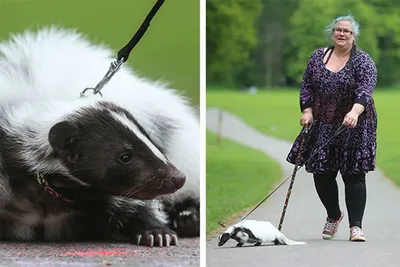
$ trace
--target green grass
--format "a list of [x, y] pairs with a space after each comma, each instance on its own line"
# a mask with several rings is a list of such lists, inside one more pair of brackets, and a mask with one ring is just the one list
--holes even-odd
[[[239, 116], [250, 125], [267, 134], [277, 137], [285, 139], [291, 142], [295, 139], [300, 130], [299, 120], [301, 115], [299, 108], [299, 98], [297, 90], [274, 90], [264, 91], [254, 95], [251, 95], [234, 91], [220, 90], [209, 90], [207, 93], [207, 106], [211, 107], [216, 106], [220, 107]], [[400, 166], [397, 162], [400, 157], [400, 138], [398, 137], [400, 130], [397, 117], [400, 112], [400, 105], [397, 103], [400, 98], [400, 90], [382, 90], [376, 89], [374, 95], [378, 116], [378, 135], [377, 166], [383, 170], [386, 176], [390, 177], [394, 182], [400, 185]]]
[[269, 158], [262, 152], [254, 150], [231, 141], [232, 140], [224, 139], [218, 143], [215, 135], [207, 131], [206, 164], [207, 175], [206, 186], [207, 209], [206, 218], [206, 230], [207, 236], [219, 227], [219, 223], [223, 223], [232, 215], [240, 212], [255, 205], [260, 201], [273, 189], [273, 185], [281, 179], [281, 168], [279, 164]]
[[298, 97], [296, 91], [285, 90], [279, 91], [277, 90], [265, 91], [252, 95], [240, 92], [224, 90], [219, 91], [211, 90], [207, 92], [207, 106], [212, 107], [220, 107], [239, 116], [251, 126], [263, 132], [276, 137], [292, 140], [301, 129], [299, 124], [300, 112], [298, 105]]
[[[0, 0], [0, 40], [8, 39], [10, 33], [20, 32], [28, 28], [36, 29], [42, 25], [56, 24], [61, 26], [77, 28], [97, 43], [104, 43], [113, 48], [116, 54], [132, 37], [143, 21], [154, 4], [157, 0], [116, 0], [112, 1], [104, 0], [37, 0], [33, 1], [23, 0]], [[167, 0], [162, 6], [154, 17], [148, 30], [132, 52], [126, 64], [133, 65], [140, 75], [144, 75], [152, 79], [163, 79], [192, 99], [194, 105], [199, 105], [200, 62], [200, 0]]]

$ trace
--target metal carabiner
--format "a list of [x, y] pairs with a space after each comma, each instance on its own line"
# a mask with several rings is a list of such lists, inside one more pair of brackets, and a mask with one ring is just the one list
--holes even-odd
[[119, 59], [121, 60], [116, 60], [111, 63], [108, 71], [99, 83], [97, 84], [95, 88], [90, 88], [92, 87], [85, 88], [80, 94], [80, 98], [85, 97], [85, 95], [86, 91], [91, 90], [93, 90], [93, 94], [96, 95], [98, 92], [102, 98], [103, 97], [102, 93], [100, 91], [104, 86], [104, 85], [108, 83], [108, 82], [111, 78], [121, 67], [124, 62], [123, 58]]

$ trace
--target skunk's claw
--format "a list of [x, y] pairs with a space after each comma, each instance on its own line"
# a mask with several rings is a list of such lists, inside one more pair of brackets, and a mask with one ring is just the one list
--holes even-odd
[[178, 244], [178, 238], [177, 234], [173, 231], [169, 229], [154, 229], [156, 230], [152, 230], [144, 231], [136, 235], [136, 245], [140, 245], [152, 247], [154, 246], [161, 247], [166, 246], [168, 247], [172, 245], [173, 246], [177, 246]]

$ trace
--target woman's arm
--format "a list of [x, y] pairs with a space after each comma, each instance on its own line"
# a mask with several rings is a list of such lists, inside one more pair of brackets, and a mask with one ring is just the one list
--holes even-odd
[[305, 113], [312, 112], [312, 108], [314, 103], [314, 94], [312, 78], [313, 74], [314, 58], [315, 58], [316, 52], [314, 52], [310, 57], [303, 75], [303, 79], [301, 84], [300, 93], [300, 109], [302, 113]]
[[371, 57], [366, 53], [364, 52], [356, 58], [354, 63], [355, 73], [355, 95], [356, 95], [353, 106], [351, 111], [347, 113], [343, 121], [343, 124], [350, 127], [355, 127], [358, 122], [358, 118], [367, 108], [368, 104], [372, 99], [373, 92], [375, 88], [377, 81], [377, 69], [375, 64]]
[[377, 82], [377, 69], [375, 64], [373, 60], [367, 53], [363, 52], [362, 54], [358, 56], [355, 65], [355, 93], [356, 97], [354, 103], [352, 111], [356, 112], [360, 115], [367, 107], [368, 103], [372, 100], [372, 96]]

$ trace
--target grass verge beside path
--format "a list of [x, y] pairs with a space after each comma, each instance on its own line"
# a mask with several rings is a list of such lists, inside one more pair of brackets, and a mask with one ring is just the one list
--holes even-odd
[[[300, 120], [299, 99], [298, 90], [275, 90], [263, 91], [253, 95], [231, 90], [209, 90], [207, 93], [207, 106], [212, 107], [219, 107], [238, 116], [253, 127], [266, 134], [287, 140], [287, 141], [292, 142], [300, 131], [299, 118]], [[397, 117], [400, 112], [400, 105], [397, 103], [400, 98], [400, 90], [382, 90], [376, 89], [374, 95], [378, 116], [378, 135], [377, 166], [383, 170], [386, 176], [390, 177], [396, 184], [400, 186], [400, 166], [397, 162], [400, 157], [400, 140], [399, 136], [400, 128]]]
[[207, 131], [206, 164], [207, 175], [206, 182], [206, 197], [207, 201], [206, 214], [206, 232], [208, 236], [220, 228], [220, 223], [226, 222], [231, 216], [255, 205], [260, 201], [272, 190], [274, 185], [281, 180], [281, 168], [279, 164], [260, 151], [254, 150], [234, 142], [228, 139], [222, 139], [221, 143], [217, 143], [216, 136], [212, 133]]

